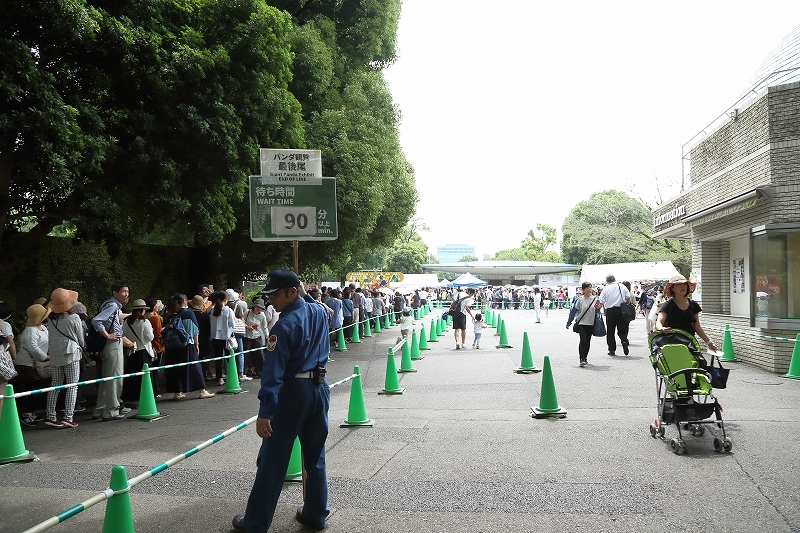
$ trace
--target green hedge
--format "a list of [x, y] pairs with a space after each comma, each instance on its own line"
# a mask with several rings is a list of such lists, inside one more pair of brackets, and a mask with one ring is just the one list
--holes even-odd
[[38, 247], [29, 249], [10, 266], [4, 269], [0, 278], [0, 299], [12, 303], [15, 310], [10, 321], [17, 333], [24, 327], [26, 318], [25, 310], [39, 297], [49, 297], [53, 289], [60, 287], [80, 292], [79, 300], [86, 305], [90, 316], [96, 312], [100, 304], [110, 296], [110, 286], [117, 281], [129, 284], [131, 301], [138, 298], [145, 298], [152, 295], [164, 301], [175, 292], [185, 292], [190, 298], [194, 293], [192, 262], [192, 250], [188, 248], [150, 245], [134, 245], [131, 250], [112, 257], [104, 245], [66, 238], [46, 237]]

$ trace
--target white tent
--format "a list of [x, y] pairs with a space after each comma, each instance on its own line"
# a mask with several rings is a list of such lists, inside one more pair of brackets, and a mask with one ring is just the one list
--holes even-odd
[[623, 263], [599, 265], [584, 265], [581, 271], [580, 283], [587, 281], [594, 284], [605, 283], [607, 274], [613, 274], [618, 282], [627, 281], [633, 282], [648, 281], [667, 280], [672, 277], [680, 274], [670, 261]]
[[403, 274], [403, 280], [399, 282], [391, 282], [390, 286], [392, 289], [403, 288], [407, 288], [422, 289], [428, 287], [438, 287], [438, 278], [436, 274]]
[[471, 287], [488, 286], [488, 283], [484, 281], [479, 279], [470, 273], [466, 272], [458, 277], [451, 282], [454, 287]]
[[440, 281], [437, 285], [438, 287], [443, 288], [452, 288], [452, 286], [453, 286], [451, 282], [445, 278]]

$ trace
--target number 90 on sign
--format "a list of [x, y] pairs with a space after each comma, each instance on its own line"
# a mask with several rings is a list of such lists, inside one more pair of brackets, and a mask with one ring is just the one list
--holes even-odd
[[316, 225], [316, 208], [312, 206], [271, 206], [271, 230], [274, 235], [279, 236], [314, 236], [317, 230]]

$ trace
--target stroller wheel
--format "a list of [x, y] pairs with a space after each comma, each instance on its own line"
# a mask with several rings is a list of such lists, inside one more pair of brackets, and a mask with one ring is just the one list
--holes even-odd
[[720, 452], [723, 450], [723, 440], [716, 436], [713, 440], [713, 446], [715, 451]]
[[700, 425], [697, 425], [695, 431], [695, 436], [700, 436], [704, 435], [705, 431], [705, 430], [704, 426]]
[[685, 446], [683, 442], [677, 438], [673, 438], [670, 442], [670, 446], [673, 453], [680, 454], [685, 451]]
[[657, 429], [655, 425], [651, 423], [650, 428], [650, 434], [652, 438], [657, 438]]
[[730, 452], [732, 448], [733, 443], [732, 442], [729, 438], [725, 437], [723, 440], [722, 445], [724, 451], [726, 452]]
[[664, 438], [666, 430], [665, 426], [663, 424], [658, 426], [658, 436], [662, 438]]

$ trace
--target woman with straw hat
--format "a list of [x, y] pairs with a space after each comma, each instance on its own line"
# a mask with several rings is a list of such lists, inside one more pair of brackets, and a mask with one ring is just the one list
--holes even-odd
[[655, 330], [667, 331], [671, 329], [680, 329], [698, 336], [706, 343], [709, 349], [717, 352], [717, 347], [710, 339], [700, 324], [700, 313], [702, 309], [696, 301], [689, 299], [689, 295], [695, 290], [696, 284], [679, 275], [671, 278], [664, 286], [664, 294], [668, 299], [660, 308], [655, 326]]
[[[39, 304], [32, 304], [26, 311], [28, 317], [25, 328], [19, 336], [17, 350], [17, 356], [14, 361], [15, 368], [18, 374], [18, 380], [24, 385], [24, 391], [34, 390], [50, 386], [50, 376], [43, 377], [37, 371], [37, 363], [41, 366], [50, 360], [48, 353], [49, 349], [49, 337], [48, 330], [43, 324], [50, 314], [51, 310]], [[44, 410], [44, 395], [20, 397], [21, 419], [22, 423], [29, 426], [35, 425], [37, 420], [33, 411]], [[56, 423], [55, 427], [62, 427]]]
[[[153, 326], [144, 314], [151, 309], [144, 300], [138, 299], [133, 301], [129, 308], [132, 313], [123, 320], [123, 333], [125, 337], [134, 342], [135, 346], [132, 352], [126, 356], [124, 364], [124, 373], [130, 373], [141, 372], [145, 363], [149, 365], [153, 362], [154, 354], [152, 343], [154, 336]], [[141, 392], [142, 376], [127, 377], [122, 393], [122, 399], [132, 407], [138, 404]]]
[[[58, 386], [65, 382], [69, 384], [76, 383], [80, 380], [80, 371], [81, 351], [85, 344], [83, 332], [83, 327], [80, 317], [72, 312], [78, 300], [78, 292], [57, 288], [51, 294], [49, 307], [51, 311], [47, 324], [52, 378], [51, 386]], [[64, 418], [59, 422], [56, 416], [56, 406], [59, 394], [58, 390], [50, 391], [47, 396], [46, 426], [60, 428], [75, 428], [78, 424], [73, 421], [74, 410], [77, 397], [77, 387], [66, 388]]]

